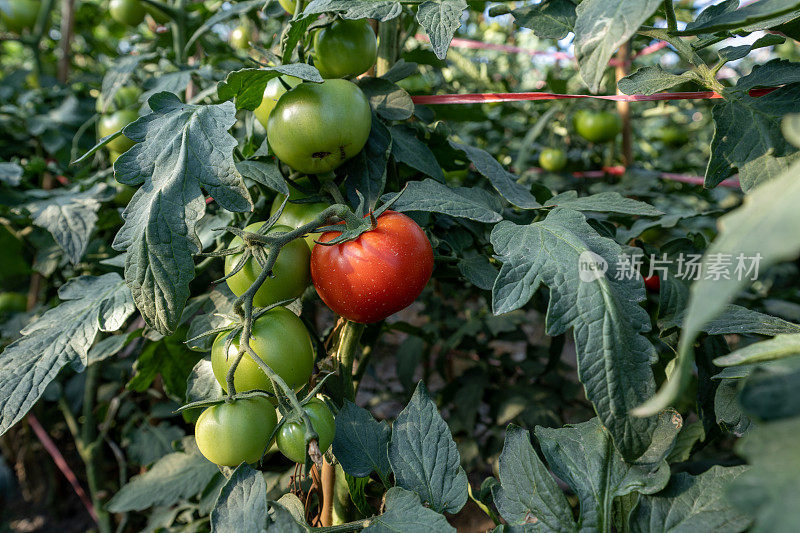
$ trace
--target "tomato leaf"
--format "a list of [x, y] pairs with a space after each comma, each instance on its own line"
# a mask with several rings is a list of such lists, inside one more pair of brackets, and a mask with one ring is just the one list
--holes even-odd
[[576, 525], [572, 517], [572, 511], [565, 496], [538, 456], [531, 443], [529, 431], [510, 424], [507, 430], [505, 442], [499, 460], [499, 472], [500, 484], [495, 486], [492, 491], [495, 503], [502, 517], [511, 525], [529, 523], [533, 517], [543, 530], [552, 531], [575, 531]]
[[17, 163], [7, 162], [0, 162], [0, 182], [14, 188], [20, 184], [23, 173], [23, 169]]
[[427, 533], [431, 532], [444, 533], [455, 533], [456, 529], [450, 525], [445, 517], [421, 504], [419, 496], [400, 487], [394, 487], [385, 492], [384, 499], [385, 512], [371, 520], [369, 526], [363, 529], [363, 533], [394, 533], [400, 531], [407, 533]]
[[[488, 223], [502, 221], [502, 206], [496, 196], [482, 189], [464, 187], [452, 188], [432, 179], [428, 179], [421, 181], [412, 181], [408, 183], [402, 195], [392, 206], [393, 210], [401, 212], [410, 211], [417, 211], [434, 212]], [[391, 200], [395, 195], [387, 194], [380, 197], [383, 202]]]
[[182, 104], [172, 93], [158, 93], [148, 101], [154, 113], [141, 117], [124, 128], [125, 135], [138, 143], [118, 158], [114, 165], [117, 180], [128, 185], [141, 185], [123, 213], [124, 224], [114, 239], [113, 248], [119, 251], [126, 251], [125, 276], [137, 306], [149, 325], [163, 334], [170, 334], [178, 323], [189, 293], [189, 283], [194, 277], [193, 255], [201, 251], [194, 227], [205, 211], [205, 199], [201, 186], [226, 210], [239, 212], [252, 210], [252, 203], [241, 176], [235, 168], [232, 155], [236, 142], [227, 130], [235, 123], [235, 112], [232, 103], [203, 106]]
[[418, 139], [413, 129], [403, 124], [398, 124], [391, 127], [392, 145], [392, 154], [395, 160], [405, 164], [441, 182], [444, 182], [444, 176], [441, 168], [432, 151], [428, 146]]
[[768, 340], [755, 343], [739, 349], [726, 356], [715, 359], [714, 364], [721, 366], [739, 365], [780, 359], [795, 355], [800, 354], [800, 334], [783, 334]]
[[324, 81], [315, 67], [304, 63], [296, 63], [270, 67], [254, 68], [247, 68], [232, 72], [227, 75], [226, 79], [218, 84], [217, 90], [220, 100], [229, 100], [235, 98], [236, 109], [242, 109], [253, 110], [261, 104], [266, 86], [269, 80], [283, 75], [287, 75], [313, 82], [320, 83]]
[[[755, 27], [756, 23], [773, 19], [791, 12], [800, 8], [800, 3], [796, 0], [761, 0], [732, 11], [725, 10], [713, 17], [709, 17], [701, 23], [695, 23], [689, 26], [684, 30], [676, 33], [680, 35], [692, 35], [712, 33], [728, 30], [743, 28], [753, 31], [767, 27]], [[776, 25], [786, 21], [777, 21]], [[787, 20], [798, 16], [794, 15]]]
[[781, 121], [784, 115], [797, 109], [797, 102], [800, 98], [800, 82], [780, 88], [766, 95], [756, 98], [744, 94], [714, 105], [713, 115], [716, 128], [711, 147], [711, 155], [705, 175], [705, 187], [712, 187], [734, 174], [735, 170], [753, 160], [767, 154], [773, 157], [789, 156], [798, 150], [784, 138], [781, 129]]
[[368, 2], [361, 0], [312, 0], [305, 8], [302, 13], [303, 18], [315, 14], [330, 12], [336, 12], [342, 17], [348, 19], [359, 19], [368, 18], [375, 19], [382, 22], [398, 17], [402, 12], [402, 2], [395, 0], [372, 0]]
[[746, 471], [746, 467], [740, 466], [730, 467], [714, 466], [696, 477], [684, 472], [675, 475], [664, 490], [654, 495], [645, 495], [639, 498], [639, 502], [630, 519], [631, 531], [635, 533], [646, 533], [679, 529], [687, 531], [724, 531], [734, 533], [747, 529], [751, 519], [744, 515], [741, 508], [733, 505], [725, 495], [725, 490]]
[[544, 206], [553, 206], [566, 207], [573, 210], [580, 211], [615, 213], [654, 217], [664, 215], [663, 212], [644, 202], [625, 197], [616, 192], [605, 192], [579, 198], [576, 191], [566, 191], [548, 200]]
[[455, 149], [464, 152], [469, 160], [480, 174], [487, 178], [495, 189], [507, 200], [518, 207], [525, 209], [533, 209], [541, 207], [528, 188], [517, 183], [518, 177], [504, 169], [500, 163], [486, 151], [478, 148], [450, 141], [450, 145]]
[[266, 483], [262, 474], [244, 463], [237, 467], [220, 492], [216, 505], [211, 514], [211, 529], [216, 533], [261, 533], [265, 528], [268, 518]]
[[542, 39], [552, 39], [561, 40], [573, 31], [576, 19], [575, 4], [569, 0], [550, 0], [535, 4], [529, 4], [511, 11], [515, 24], [532, 30], [536, 36]]
[[427, 0], [420, 4], [417, 11], [416, 19], [425, 30], [429, 37], [430, 43], [437, 58], [444, 59], [451, 41], [456, 30], [460, 27], [462, 13], [467, 7], [467, 2], [463, 0]]
[[460, 465], [460, 455], [447, 425], [439, 413], [424, 384], [420, 381], [411, 400], [395, 420], [392, 429], [392, 435], [389, 447], [389, 461], [395, 476], [396, 484], [419, 495], [425, 505], [438, 512], [457, 513], [465, 505], [467, 498], [467, 480], [466, 473]]
[[134, 477], [116, 493], [106, 506], [110, 512], [140, 511], [152, 507], [173, 505], [181, 500], [198, 494], [204, 489], [218, 472], [217, 466], [204, 458], [197, 449], [193, 437], [188, 437], [183, 440], [185, 451], [168, 454], [157, 461], [150, 470]]
[[629, 40], [639, 28], [654, 12], [663, 3], [659, 0], [585, 0], [576, 7], [575, 36], [575, 52], [581, 76], [591, 92], [596, 93], [600, 89], [600, 85], [610, 59], [621, 45]]
[[[616, 445], [627, 459], [638, 457], [646, 449], [655, 426], [655, 419], [637, 419], [625, 415], [632, 408], [651, 396], [656, 387], [651, 366], [656, 350], [643, 334], [651, 329], [647, 312], [638, 303], [647, 297], [640, 278], [615, 279], [621, 268], [622, 248], [612, 240], [601, 236], [589, 225], [582, 213], [558, 207], [542, 221], [523, 226], [506, 221], [497, 224], [491, 233], [491, 241], [502, 265], [493, 289], [494, 314], [506, 313], [524, 306], [543, 283], [551, 290], [546, 320], [548, 336], [556, 336], [573, 327], [578, 361], [578, 375], [598, 415], [613, 437]], [[600, 270], [587, 271], [582, 268], [591, 262]]]
[[651, 95], [688, 81], [697, 80], [697, 75], [692, 71], [686, 71], [680, 74], [674, 74], [664, 71], [660, 65], [641, 67], [631, 74], [620, 79], [618, 83], [618, 87], [621, 92], [628, 95], [635, 94]]
[[281, 194], [288, 195], [289, 191], [288, 185], [274, 162], [266, 162], [247, 160], [235, 162], [237, 169], [243, 177], [248, 178]]
[[377, 422], [368, 411], [355, 405], [346, 399], [344, 406], [336, 415], [336, 429], [333, 445], [333, 452], [345, 472], [355, 477], [368, 477], [372, 471], [376, 472], [384, 482], [388, 484], [390, 469], [388, 454], [388, 447], [391, 431], [386, 421]]
[[357, 81], [358, 85], [367, 97], [372, 108], [378, 115], [387, 120], [404, 120], [410, 118], [414, 111], [414, 105], [409, 94], [396, 84], [384, 78], [365, 77]]
[[4, 433], [27, 413], [43, 394], [45, 389], [63, 367], [69, 364], [77, 371], [82, 371], [88, 363], [88, 353], [99, 331], [111, 332], [120, 329], [134, 310], [130, 292], [119, 275], [114, 272], [99, 277], [83, 276], [72, 279], [60, 288], [58, 294], [63, 303], [46, 312], [39, 318], [22, 330], [23, 337], [6, 347], [0, 359], [0, 434]]
[[357, 192], [363, 196], [364, 204], [370, 212], [384, 190], [386, 182], [387, 165], [392, 143], [392, 138], [390, 132], [383, 122], [373, 115], [370, 133], [365, 147], [357, 154], [342, 166], [347, 176], [345, 184], [348, 199], [353, 206], [358, 206], [359, 200]]

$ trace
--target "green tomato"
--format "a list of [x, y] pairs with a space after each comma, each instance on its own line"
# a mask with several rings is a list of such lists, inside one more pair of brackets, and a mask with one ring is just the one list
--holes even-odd
[[252, 463], [259, 461], [270, 443], [270, 438], [277, 424], [277, 416], [274, 408], [268, 399], [262, 397], [235, 400], [231, 403], [223, 403], [212, 406], [203, 411], [196, 422], [195, 431], [196, 443], [201, 453], [210, 461], [222, 466], [236, 467], [243, 462]]
[[15, 312], [24, 312], [27, 308], [27, 295], [16, 292], [4, 292], [0, 294], [0, 315]]
[[328, 27], [318, 30], [314, 36], [315, 66], [319, 71], [323, 78], [338, 78], [355, 77], [367, 71], [375, 64], [377, 57], [377, 41], [374, 31], [366, 19], [359, 20], [336, 20]]
[[296, 9], [296, 4], [297, 6], [296, 0], [278, 0], [279, 4], [283, 7], [286, 12], [293, 15]]
[[545, 170], [552, 172], [559, 172], [565, 168], [567, 161], [567, 157], [563, 150], [555, 148], [546, 148], [540, 153], [539, 160], [540, 166]]
[[15, 33], [20, 34], [25, 30], [32, 30], [36, 23], [41, 5], [41, 0], [8, 0], [4, 2], [0, 2], [0, 19], [8, 30]]
[[[302, 420], [291, 416], [282, 425], [277, 434], [276, 441], [278, 448], [283, 455], [294, 462], [304, 464], [307, 453], [305, 434], [305, 426]], [[321, 399], [313, 398], [304, 405], [304, 410], [308, 415], [312, 425], [318, 436], [318, 445], [321, 453], [325, 453], [332, 443], [335, 433], [335, 418], [327, 406]]]
[[588, 141], [597, 143], [610, 141], [614, 140], [621, 130], [621, 122], [618, 114], [605, 111], [595, 112], [584, 110], [579, 110], [573, 117], [574, 126], [577, 133]]
[[[272, 271], [272, 277], [266, 279], [255, 295], [253, 302], [255, 307], [266, 307], [279, 301], [296, 298], [302, 295], [310, 280], [310, 250], [303, 239], [295, 239], [281, 249]], [[263, 270], [256, 259], [251, 257], [240, 271], [227, 278], [227, 283], [232, 292], [237, 296], [244, 294]], [[242, 255], [242, 253], [226, 256], [224, 270], [226, 275], [233, 271]], [[291, 227], [275, 225], [267, 233], [286, 232], [291, 231]], [[244, 230], [255, 233], [265, 222], [258, 222], [248, 225]], [[228, 247], [232, 248], [242, 245], [242, 240], [238, 237], [234, 237]]]
[[[285, 206], [281, 216], [277, 219], [276, 224], [287, 226], [293, 228], [297, 228], [311, 222], [323, 211], [328, 207], [327, 203], [320, 202], [310, 203], [293, 203], [292, 201], [300, 200], [309, 196], [301, 191], [296, 189], [290, 185], [290, 193], [291, 199]], [[270, 216], [274, 215], [278, 210], [285, 197], [284, 195], [278, 194], [274, 200], [270, 212]], [[305, 237], [309, 249], [313, 251], [318, 234], [311, 233]], [[310, 185], [310, 181], [306, 178], [301, 178], [298, 182], [299, 185]]]
[[98, 113], [111, 113], [118, 110], [139, 108], [139, 99], [142, 93], [141, 88], [134, 86], [126, 86], [120, 88], [115, 92], [111, 103], [107, 104], [102, 94], [97, 98], [95, 108]]
[[302, 83], [280, 97], [268, 121], [267, 134], [270, 147], [279, 159], [297, 171], [308, 174], [324, 173], [335, 169], [348, 159], [359, 153], [366, 143], [371, 129], [371, 110], [366, 97], [360, 89], [350, 81], [339, 79], [331, 79], [321, 83]]
[[230, 44], [236, 49], [243, 50], [250, 50], [250, 43], [249, 43], [251, 35], [248, 26], [240, 25], [231, 32], [229, 39]]
[[[116, 183], [116, 193], [113, 200], [114, 204], [120, 207], [124, 207], [128, 205], [136, 191], [136, 188], [120, 183]], [[120, 154], [112, 153], [111, 156], [113, 163]]]
[[658, 129], [656, 133], [656, 138], [657, 138], [669, 146], [676, 147], [686, 144], [689, 140], [687, 131], [683, 128], [676, 126], [666, 126]]
[[[109, 115], [105, 115], [100, 118], [98, 125], [98, 136], [102, 138], [117, 132], [138, 118], [137, 112], [132, 110], [119, 110]], [[120, 135], [105, 145], [108, 150], [120, 154], [132, 147], [135, 143], [124, 135]]]
[[[313, 370], [314, 356], [310, 336], [302, 321], [293, 313], [286, 308], [278, 306], [256, 319], [253, 324], [250, 345], [255, 353], [294, 390], [299, 390], [307, 383]], [[245, 354], [237, 367], [234, 376], [234, 382], [237, 392], [256, 390], [273, 391], [272, 385], [268, 377], [249, 355]], [[227, 391], [226, 375], [237, 353], [240, 336], [234, 338], [227, 356], [225, 354], [225, 347], [227, 332], [221, 332], [212, 344], [211, 359], [213, 372], [223, 389]]]
[[143, 21], [145, 14], [145, 8], [139, 0], [110, 0], [109, 5], [109, 11], [112, 18], [122, 24], [134, 27]]
[[290, 76], [282, 76], [284, 77], [270, 79], [267, 83], [261, 103], [254, 111], [256, 119], [266, 128], [268, 123], [268, 119], [278, 100], [287, 90], [281, 80], [285, 82], [292, 88], [300, 84], [303, 80]]

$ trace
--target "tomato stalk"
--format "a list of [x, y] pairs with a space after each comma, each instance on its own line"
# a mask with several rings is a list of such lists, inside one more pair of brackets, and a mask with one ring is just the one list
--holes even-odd
[[355, 401], [356, 391], [353, 379], [353, 370], [356, 350], [365, 327], [365, 325], [347, 319], [340, 333], [339, 345], [336, 354], [342, 385], [343, 397], [354, 403]]

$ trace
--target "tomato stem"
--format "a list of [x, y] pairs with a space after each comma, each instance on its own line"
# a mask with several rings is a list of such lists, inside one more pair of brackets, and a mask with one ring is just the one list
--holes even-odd
[[353, 370], [356, 350], [365, 327], [365, 325], [354, 321], [347, 320], [344, 325], [341, 331], [336, 356], [339, 366], [339, 371], [342, 383], [343, 397], [355, 403], [356, 391], [353, 378]]

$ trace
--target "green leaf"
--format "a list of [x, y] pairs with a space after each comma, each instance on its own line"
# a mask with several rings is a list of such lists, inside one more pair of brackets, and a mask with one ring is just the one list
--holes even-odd
[[333, 445], [333, 453], [342, 466], [345, 472], [355, 477], [367, 477], [374, 471], [384, 480], [388, 482], [390, 470], [388, 451], [388, 447], [391, 431], [386, 421], [377, 422], [368, 411], [355, 405], [346, 399], [344, 406], [336, 415], [336, 429]]
[[728, 366], [746, 364], [774, 360], [800, 354], [800, 334], [779, 335], [772, 339], [752, 344], [731, 352], [729, 355], [715, 359], [714, 362], [717, 366]]
[[72, 264], [77, 264], [83, 256], [89, 243], [89, 239], [96, 226], [98, 218], [97, 213], [101, 201], [106, 199], [109, 188], [104, 185], [97, 185], [82, 193], [79, 189], [57, 190], [48, 194], [46, 199], [36, 201], [26, 205], [32, 216], [34, 224], [49, 231]]
[[760, 65], [755, 65], [749, 74], [739, 79], [732, 90], [738, 92], [745, 92], [757, 87], [771, 87], [800, 82], [800, 64], [783, 59], [776, 58]]
[[[796, 151], [792, 153], [781, 157], [775, 157], [770, 152], [749, 161], [739, 168], [739, 180], [742, 191], [748, 194], [756, 187], [781, 175], [789, 169], [795, 162], [800, 161], [800, 151]], [[788, 141], [792, 140], [784, 133]]]
[[291, 63], [295, 53], [295, 49], [303, 40], [310, 27], [315, 23], [315, 17], [293, 18], [289, 21], [289, 25], [285, 27], [280, 39], [281, 61], [284, 65]]
[[628, 95], [635, 94], [651, 95], [665, 90], [685, 82], [698, 79], [693, 71], [686, 71], [680, 74], [674, 74], [664, 71], [660, 65], [654, 66], [645, 66], [638, 69], [631, 74], [620, 79], [618, 83], [618, 87], [621, 92]]
[[580, 75], [593, 94], [599, 90], [601, 81], [611, 58], [620, 46], [631, 38], [639, 28], [654, 12], [663, 3], [659, 0], [585, 0], [576, 7], [575, 36], [575, 52], [579, 65]]
[[754, 368], [742, 387], [739, 396], [739, 403], [744, 411], [760, 421], [766, 421], [800, 416], [800, 358], [794, 357], [785, 361], [786, 365], [759, 365]]
[[800, 3], [796, 0], [761, 0], [744, 6], [734, 11], [725, 11], [698, 24], [696, 23], [689, 26], [683, 31], [677, 32], [678, 35], [694, 35], [712, 33], [728, 30], [743, 28], [761, 21], [772, 19], [800, 8]]
[[264, 6], [264, 0], [249, 0], [231, 4], [229, 8], [225, 10], [219, 9], [211, 17], [207, 18], [199, 28], [197, 28], [186, 43], [184, 50], [189, 51], [198, 38], [211, 29], [215, 25], [248, 12], [256, 8]]
[[796, 114], [790, 114], [785, 116], [782, 123], [782, 131], [787, 140], [800, 149], [800, 113]]
[[387, 120], [404, 120], [410, 118], [414, 111], [414, 105], [409, 94], [396, 84], [384, 78], [365, 77], [357, 81], [358, 85], [368, 99], [371, 107], [378, 115]]
[[467, 501], [467, 480], [466, 473], [460, 465], [460, 456], [447, 424], [442, 418], [422, 382], [420, 382], [409, 403], [398, 416], [392, 427], [392, 435], [389, 447], [389, 461], [393, 470], [396, 484], [419, 495], [425, 505], [438, 512], [458, 513]]
[[263, 474], [255, 470], [245, 463], [236, 468], [222, 489], [210, 517], [211, 531], [215, 533], [262, 533], [265, 529], [268, 517], [267, 498], [267, 489]]
[[[655, 349], [643, 334], [650, 330], [649, 316], [639, 304], [646, 296], [641, 279], [616, 279], [615, 274], [623, 268], [620, 259], [623, 255], [622, 248], [612, 240], [601, 236], [589, 225], [582, 213], [557, 207], [542, 221], [524, 227], [504, 220], [496, 225], [491, 234], [491, 241], [502, 266], [493, 288], [493, 309], [495, 314], [510, 312], [525, 305], [543, 283], [551, 290], [546, 320], [547, 334], [553, 336], [563, 334], [568, 328], [573, 327], [578, 361], [578, 376], [604, 425], [609, 429], [615, 444], [627, 459], [637, 458], [646, 449], [655, 426], [655, 418], [639, 419], [625, 415], [635, 406], [651, 396], [655, 388], [654, 376], [650, 366], [655, 356]], [[592, 272], [582, 269], [592, 264], [605, 265], [608, 271]]]
[[675, 475], [664, 490], [655, 495], [647, 495], [640, 498], [639, 503], [631, 517], [630, 528], [631, 533], [651, 533], [713, 531], [722, 531], [736, 533], [745, 530], [751, 521], [725, 497], [725, 492], [729, 485], [742, 475], [746, 467], [728, 467], [714, 466], [696, 477], [684, 472]]
[[548, 200], [544, 206], [553, 206], [566, 207], [573, 210], [579, 211], [604, 212], [655, 217], [665, 214], [647, 203], [624, 197], [616, 192], [605, 192], [583, 197], [578, 197], [577, 191], [567, 191]]
[[565, 496], [532, 447], [529, 432], [512, 424], [507, 430], [505, 442], [499, 460], [499, 469], [500, 485], [496, 485], [492, 491], [495, 503], [502, 517], [510, 524], [531, 524], [533, 531], [556, 531], [567, 532], [576, 531], [576, 525], [572, 517], [572, 511]]
[[183, 342], [185, 335], [180, 329], [181, 334], [166, 337], [162, 340], [148, 344], [139, 356], [134, 364], [134, 374], [127, 386], [131, 390], [138, 392], [143, 392], [147, 390], [157, 376], [162, 376], [165, 392], [179, 402], [186, 397], [187, 378], [198, 361], [201, 355], [189, 349]]
[[21, 331], [23, 337], [7, 346], [0, 357], [0, 434], [4, 433], [27, 413], [43, 394], [45, 389], [63, 367], [69, 364], [77, 371], [82, 371], [88, 363], [88, 353], [99, 331], [111, 332], [120, 329], [134, 310], [130, 292], [117, 273], [109, 273], [98, 277], [82, 276], [71, 279], [59, 289], [58, 294], [62, 304], [49, 310]]
[[785, 42], [785, 38], [781, 36], [772, 34], [767, 34], [758, 39], [751, 44], [738, 46], [730, 46], [722, 48], [718, 52], [720, 59], [725, 62], [733, 61], [744, 58], [753, 50], [765, 47], [778, 45]]
[[517, 25], [533, 30], [534, 34], [541, 39], [550, 39], [561, 40], [573, 31], [576, 19], [575, 4], [569, 0], [548, 0], [537, 4], [529, 4], [511, 11]]
[[486, 151], [478, 148], [450, 141], [450, 145], [457, 150], [463, 151], [478, 172], [489, 180], [494, 188], [507, 200], [518, 207], [525, 209], [534, 209], [541, 206], [532, 195], [529, 189], [517, 183], [518, 177], [505, 170], [499, 162]]
[[10, 162], [0, 162], [0, 183], [3, 183], [11, 187], [17, 187], [21, 182], [23, 170], [18, 164]]
[[[800, 333], [800, 326], [776, 317], [735, 305], [728, 305], [721, 314], [702, 326], [702, 331], [711, 335], [742, 334], [755, 334], [771, 336], [790, 333]], [[659, 327], [663, 330], [680, 326], [685, 321], [685, 304], [688, 298], [684, 298], [677, 314], [659, 319]]]
[[451, 526], [444, 516], [422, 505], [419, 496], [400, 487], [392, 487], [385, 493], [384, 498], [385, 512], [371, 520], [367, 527], [363, 529], [364, 533], [394, 533], [398, 532], [409, 533], [455, 533], [456, 529]]
[[223, 397], [224, 394], [221, 386], [214, 375], [211, 363], [210, 358], [204, 358], [197, 362], [190, 373], [187, 379], [186, 390], [186, 402], [191, 403], [201, 401], [207, 401]]
[[419, 5], [416, 16], [416, 20], [425, 30], [429, 37], [431, 45], [436, 56], [440, 59], [446, 58], [447, 50], [455, 32], [461, 26], [461, 14], [467, 7], [467, 2], [463, 0], [427, 0]]
[[159, 425], [155, 426], [149, 424], [145, 424], [135, 429], [126, 450], [129, 459], [142, 466], [148, 466], [173, 451], [172, 443], [184, 438], [184, 432], [181, 428], [172, 425], [163, 420]]
[[[419, 211], [434, 212], [482, 222], [491, 223], [502, 220], [502, 207], [496, 196], [484, 190], [471, 187], [464, 187], [452, 188], [432, 179], [409, 182], [400, 198], [392, 206], [393, 210], [402, 212], [409, 211]], [[387, 202], [393, 198], [394, 194], [388, 194], [381, 197], [382, 202]]]
[[611, 444], [610, 436], [598, 419], [557, 429], [537, 427], [535, 433], [547, 461], [554, 475], [566, 482], [578, 496], [580, 503], [580, 530], [585, 531], [608, 531], [612, 522], [612, 503], [614, 499], [635, 492], [642, 494], [651, 494], [659, 491], [665, 487], [670, 477], [670, 468], [665, 459], [671, 450], [682, 424], [681, 416], [673, 411], [665, 411], [659, 415], [658, 426], [645, 452], [635, 461], [627, 463]]
[[797, 445], [797, 437], [800, 433], [800, 417], [787, 420], [762, 424], [747, 434], [737, 445], [737, 452], [749, 461], [751, 468], [732, 483], [727, 495], [736, 508], [755, 517], [755, 522], [750, 530], [754, 533], [766, 533], [791, 532], [795, 531], [800, 520], [800, 478], [796, 475], [800, 468], [800, 449]]
[[459, 260], [458, 265], [459, 270], [465, 277], [469, 281], [478, 287], [484, 290], [491, 290], [494, 284], [498, 274], [497, 268], [492, 265], [488, 258], [482, 255], [475, 256]]
[[800, 98], [800, 82], [777, 89], [766, 95], [756, 98], [745, 95], [714, 105], [713, 114], [716, 128], [711, 147], [711, 155], [705, 175], [705, 187], [712, 187], [729, 177], [740, 167], [752, 160], [768, 153], [773, 156], [785, 156], [798, 150], [784, 138], [781, 129], [781, 120], [786, 113], [797, 110], [797, 102]]
[[187, 437], [184, 441], [187, 451], [171, 453], [159, 459], [150, 470], [135, 476], [115, 494], [105, 507], [111, 512], [141, 511], [150, 507], [171, 506], [182, 500], [199, 494], [218, 472], [217, 466], [204, 458], [197, 449], [193, 437]]
[[288, 185], [274, 162], [267, 162], [244, 160], [235, 163], [236, 168], [243, 177], [248, 178], [280, 194], [289, 195], [289, 190]]
[[358, 19], [369, 18], [384, 22], [397, 17], [402, 13], [402, 5], [400, 1], [396, 0], [371, 0], [367, 2], [360, 0], [312, 0], [305, 8], [302, 13], [303, 18], [315, 14], [330, 12], [335, 12], [344, 18], [349, 19]]
[[287, 75], [313, 82], [321, 83], [323, 80], [316, 68], [304, 63], [296, 63], [269, 67], [255, 68], [248, 68], [229, 73], [225, 80], [218, 84], [217, 92], [220, 100], [236, 99], [236, 109], [244, 109], [253, 110], [261, 104], [266, 86], [269, 80], [283, 75]]
[[126, 252], [125, 276], [137, 306], [148, 324], [161, 333], [169, 335], [176, 327], [189, 294], [189, 284], [195, 275], [192, 255], [200, 251], [200, 244], [195, 232], [195, 225], [202, 216], [206, 205], [202, 186], [224, 210], [239, 212], [252, 210], [252, 202], [240, 174], [236, 170], [232, 155], [236, 140], [227, 131], [236, 121], [233, 104], [228, 102], [218, 105], [199, 106], [182, 104], [174, 94], [160, 93], [148, 100], [153, 112], [124, 127], [124, 134], [138, 143], [119, 157], [114, 165], [117, 181], [132, 186], [143, 185], [134, 195], [123, 214], [124, 223], [114, 239], [113, 249]]
[[[719, 234], [704, 255], [704, 272], [720, 253], [753, 258], [759, 256], [758, 266], [761, 271], [780, 261], [794, 259], [800, 249], [800, 234], [794, 230], [800, 223], [800, 212], [796, 208], [800, 199], [800, 180], [795, 179], [800, 171], [800, 163], [795, 163], [785, 174], [758, 187], [749, 194], [747, 203], [718, 220]], [[721, 313], [740, 290], [750, 279], [746, 276], [730, 276], [730, 279], [700, 279], [692, 285], [682, 334], [679, 345], [677, 366], [673, 376], [654, 398], [634, 411], [639, 415], [652, 414], [661, 408], [670, 405], [688, 383], [693, 363], [692, 346], [703, 326]]]
[[392, 140], [392, 154], [396, 161], [403, 163], [439, 181], [444, 182], [444, 176], [441, 168], [432, 151], [421, 141], [417, 138], [414, 130], [406, 125], [402, 124], [397, 124], [390, 128]]
[[347, 176], [345, 185], [348, 198], [352, 205], [357, 207], [359, 203], [358, 192], [362, 195], [366, 206], [373, 207], [383, 192], [386, 182], [387, 165], [392, 143], [392, 138], [388, 128], [382, 122], [373, 115], [370, 133], [365, 147], [354, 157], [345, 162], [343, 169]]

